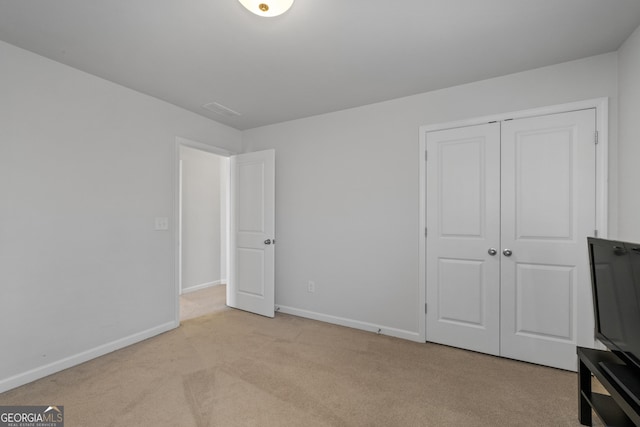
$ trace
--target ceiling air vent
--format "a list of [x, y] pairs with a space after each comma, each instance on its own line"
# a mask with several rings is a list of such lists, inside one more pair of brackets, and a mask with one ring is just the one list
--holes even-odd
[[223, 116], [230, 117], [236, 117], [241, 116], [241, 113], [233, 110], [225, 106], [215, 102], [211, 102], [204, 105], [202, 107], [212, 112]]

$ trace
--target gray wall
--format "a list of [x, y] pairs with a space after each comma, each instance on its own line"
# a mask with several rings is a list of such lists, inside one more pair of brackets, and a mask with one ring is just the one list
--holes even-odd
[[[245, 131], [242, 136], [246, 151], [276, 148], [276, 223], [277, 237], [276, 274], [276, 303], [298, 314], [368, 328], [379, 327], [398, 336], [414, 336], [419, 330], [419, 314], [415, 304], [419, 299], [419, 269], [418, 244], [422, 234], [419, 230], [419, 126], [601, 97], [610, 97], [610, 142], [612, 154], [616, 152], [617, 130], [617, 53], [611, 53], [581, 60], [333, 113]], [[611, 180], [611, 228], [616, 226], [616, 204], [615, 183]], [[316, 293], [307, 292], [308, 280], [316, 281]], [[616, 155], [611, 155], [611, 170], [616, 171]]]
[[[0, 333], [3, 349], [0, 353], [0, 391], [4, 390], [177, 326], [175, 252], [177, 234], [175, 228], [177, 159], [176, 136], [237, 151], [242, 143], [240, 132], [161, 101], [114, 84], [4, 43], [0, 42], [0, 233]], [[156, 217], [168, 217], [170, 226], [168, 231], [154, 231]]]
[[616, 238], [629, 241], [640, 242], [640, 187], [638, 179], [638, 171], [640, 167], [640, 27], [632, 35], [623, 45], [619, 51], [619, 107], [620, 111], [619, 128], [619, 170], [610, 170], [611, 176], [617, 173], [617, 179], [619, 183], [619, 229]]

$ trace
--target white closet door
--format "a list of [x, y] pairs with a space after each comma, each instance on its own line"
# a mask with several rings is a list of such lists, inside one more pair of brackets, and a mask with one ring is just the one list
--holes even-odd
[[[593, 346], [593, 321], [586, 237], [593, 234], [595, 227], [595, 110], [579, 111], [503, 122], [501, 156], [502, 231], [501, 264], [501, 356], [576, 371], [576, 344]], [[578, 324], [585, 335], [578, 338]]]
[[427, 133], [426, 202], [426, 221], [428, 232], [426, 243], [426, 294], [428, 307], [426, 318], [426, 340], [492, 354], [499, 354], [499, 255], [490, 255], [489, 251], [492, 247], [499, 251], [500, 204], [500, 125], [495, 123]]

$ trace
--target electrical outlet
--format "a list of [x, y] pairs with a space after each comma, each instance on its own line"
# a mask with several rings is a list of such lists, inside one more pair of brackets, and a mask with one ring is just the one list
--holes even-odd
[[308, 284], [308, 292], [313, 293], [315, 292], [315, 282], [311, 281], [309, 281]]

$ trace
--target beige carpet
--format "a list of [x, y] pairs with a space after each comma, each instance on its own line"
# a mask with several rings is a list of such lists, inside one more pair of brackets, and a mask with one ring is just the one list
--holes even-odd
[[577, 426], [577, 374], [432, 344], [420, 344], [282, 314], [270, 319], [232, 309], [228, 309], [185, 322], [180, 328], [0, 395], [0, 405], [16, 404], [65, 405], [66, 427], [117, 426], [492, 426]]
[[226, 305], [226, 285], [217, 285], [193, 292], [185, 293], [180, 296], [180, 320], [184, 321], [223, 310], [228, 309]]

